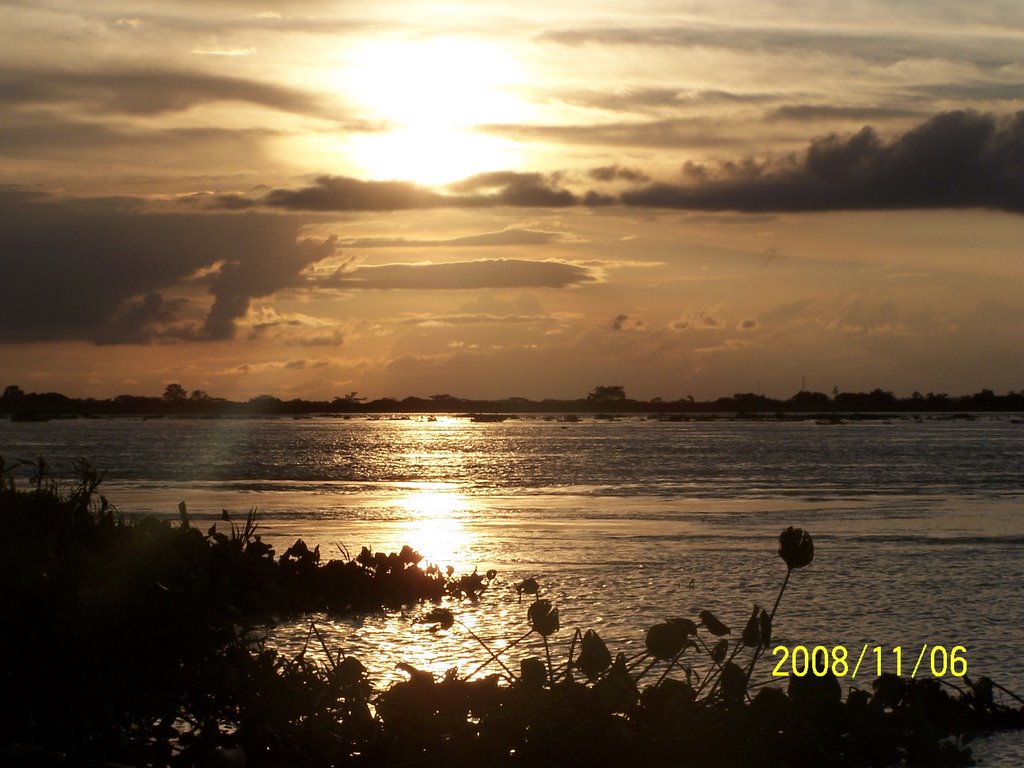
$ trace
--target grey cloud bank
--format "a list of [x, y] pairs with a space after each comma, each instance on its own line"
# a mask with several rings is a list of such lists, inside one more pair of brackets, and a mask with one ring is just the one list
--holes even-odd
[[[322, 177], [303, 189], [273, 189], [262, 202], [272, 207], [309, 211], [385, 211], [438, 208], [599, 206], [617, 204], [635, 207], [758, 213], [852, 210], [900, 210], [930, 208], [981, 208], [1024, 213], [1024, 112], [1002, 117], [970, 111], [954, 111], [938, 115], [887, 141], [869, 126], [849, 135], [832, 134], [812, 140], [804, 152], [771, 159], [741, 158], [714, 166], [685, 163], [689, 183], [654, 182], [613, 195], [592, 191], [572, 192], [559, 174], [500, 172], [481, 174], [449, 186], [447, 194], [403, 181], [365, 181], [344, 177]], [[596, 180], [639, 180], [644, 177], [625, 168], [598, 168], [589, 175]]]

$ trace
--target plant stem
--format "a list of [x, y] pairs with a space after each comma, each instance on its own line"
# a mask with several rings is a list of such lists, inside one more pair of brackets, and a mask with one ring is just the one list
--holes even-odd
[[787, 568], [787, 572], [770, 615], [770, 619], [773, 620], [780, 602], [789, 580], [792, 570], [791, 568]]
[[553, 689], [554, 683], [554, 674], [547, 635], [542, 635], [547, 661], [549, 683]]
[[475, 632], [460, 621], [456, 620], [456, 622], [465, 628], [470, 634], [489, 654], [489, 658], [484, 661], [465, 678], [467, 680], [471, 679], [492, 661], [497, 661], [509, 676], [510, 680], [514, 682], [516, 678], [514, 674], [499, 657], [501, 653], [509, 652], [532, 633], [532, 629], [498, 652], [493, 651], [489, 647]]
[[[787, 572], [776, 599], [769, 617], [769, 624], [773, 625], [776, 612], [791, 575], [792, 569], [787, 567]], [[746, 678], [747, 684], [749, 687], [749, 681], [756, 663], [759, 659], [767, 645], [762, 639], [755, 651], [746, 671]]]

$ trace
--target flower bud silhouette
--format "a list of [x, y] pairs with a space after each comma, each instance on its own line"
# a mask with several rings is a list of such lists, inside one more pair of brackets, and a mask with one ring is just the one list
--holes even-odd
[[790, 526], [779, 535], [779, 554], [785, 562], [790, 570], [802, 568], [811, 563], [814, 555], [813, 542], [810, 535], [802, 529]]
[[612, 659], [605, 643], [595, 631], [589, 628], [582, 638], [581, 645], [581, 652], [575, 661], [575, 666], [583, 672], [589, 679], [595, 679], [611, 665]]

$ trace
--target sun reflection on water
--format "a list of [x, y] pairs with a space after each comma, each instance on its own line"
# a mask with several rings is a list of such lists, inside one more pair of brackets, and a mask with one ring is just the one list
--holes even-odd
[[408, 492], [396, 500], [396, 506], [403, 512], [406, 519], [398, 524], [398, 532], [403, 540], [419, 552], [430, 563], [442, 566], [451, 565], [459, 572], [470, 566], [470, 552], [474, 539], [466, 524], [472, 505], [469, 499], [449, 485], [440, 483], [417, 483], [409, 485]]

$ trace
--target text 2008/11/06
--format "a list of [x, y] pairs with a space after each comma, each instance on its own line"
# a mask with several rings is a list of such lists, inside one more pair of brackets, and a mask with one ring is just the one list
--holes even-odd
[[[863, 644], [855, 663], [851, 667], [851, 655], [848, 647], [840, 645], [829, 647], [818, 645], [809, 648], [800, 644], [791, 648], [781, 645], [774, 647], [772, 653], [779, 659], [772, 673], [773, 677], [804, 676], [811, 675], [822, 677], [830, 672], [837, 677], [856, 678], [866, 660], [869, 666], [864, 668], [864, 672], [878, 676], [886, 672], [894, 672], [898, 677], [904, 674], [904, 646], [895, 646], [887, 651], [885, 647]], [[922, 644], [909, 676], [928, 675], [939, 677], [949, 676], [963, 678], [968, 672], [967, 649], [962, 644], [951, 647]], [[910, 660], [912, 656], [907, 654], [905, 659]]]

